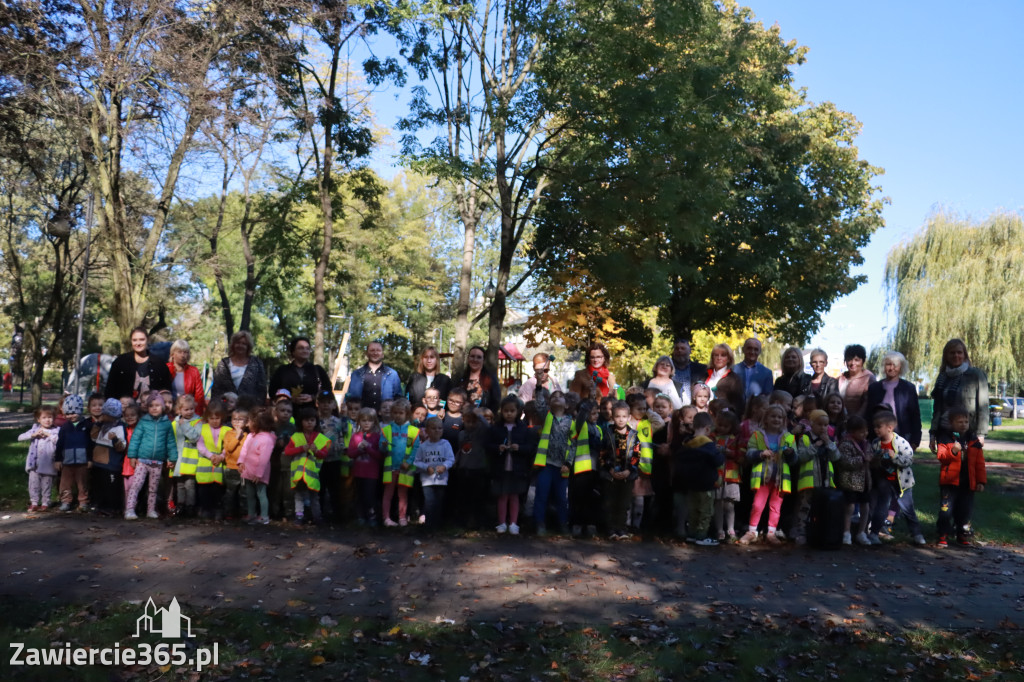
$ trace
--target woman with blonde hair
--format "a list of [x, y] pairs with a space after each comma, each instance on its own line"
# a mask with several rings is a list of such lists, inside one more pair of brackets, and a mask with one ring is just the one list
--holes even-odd
[[229, 355], [221, 360], [214, 371], [211, 393], [211, 400], [220, 400], [225, 393], [236, 393], [242, 405], [263, 406], [267, 396], [267, 378], [265, 369], [261, 360], [253, 354], [253, 337], [249, 331], [241, 330], [232, 335], [229, 344]]

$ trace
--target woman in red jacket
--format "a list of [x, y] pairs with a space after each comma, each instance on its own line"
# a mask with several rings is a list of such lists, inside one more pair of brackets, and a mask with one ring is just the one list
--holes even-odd
[[190, 346], [185, 340], [179, 339], [173, 342], [170, 351], [170, 361], [166, 364], [172, 380], [172, 391], [175, 399], [182, 395], [191, 395], [196, 400], [196, 414], [204, 414], [206, 403], [200, 371], [196, 367], [189, 364], [190, 356]]

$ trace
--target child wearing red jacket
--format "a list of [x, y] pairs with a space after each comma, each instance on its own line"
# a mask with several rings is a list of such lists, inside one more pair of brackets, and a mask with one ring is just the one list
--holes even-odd
[[938, 518], [938, 547], [948, 547], [948, 537], [955, 530], [957, 544], [970, 547], [973, 534], [971, 523], [975, 492], [983, 492], [987, 480], [983, 447], [975, 433], [969, 431], [970, 418], [967, 410], [961, 406], [948, 409], [946, 421], [949, 425], [949, 430], [941, 429], [937, 435], [937, 456], [940, 463], [940, 508]]

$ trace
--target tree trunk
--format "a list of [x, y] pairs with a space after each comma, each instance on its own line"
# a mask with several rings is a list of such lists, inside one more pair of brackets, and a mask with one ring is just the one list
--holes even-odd
[[461, 375], [464, 370], [469, 331], [471, 327], [470, 315], [473, 265], [475, 246], [475, 234], [478, 222], [474, 198], [460, 189], [456, 193], [456, 199], [459, 206], [464, 232], [463, 254], [459, 284], [459, 294], [454, 334], [454, 355], [451, 366], [452, 376]]

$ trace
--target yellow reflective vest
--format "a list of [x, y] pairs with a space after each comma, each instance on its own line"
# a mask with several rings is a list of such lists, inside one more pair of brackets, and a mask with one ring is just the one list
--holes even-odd
[[645, 475], [650, 476], [652, 472], [653, 458], [653, 433], [651, 423], [647, 418], [642, 418], [638, 423], [636, 427], [637, 437], [640, 444], [640, 459], [638, 468], [641, 475]]
[[[198, 450], [194, 445], [190, 447], [186, 443], [183, 447], [179, 457], [172, 471], [172, 476], [194, 476], [199, 462]], [[172, 421], [172, 428], [176, 438], [177, 436], [179, 420], [176, 419]], [[189, 421], [189, 425], [194, 426], [202, 421], [197, 417]]]
[[584, 422], [582, 427], [577, 435], [577, 425], [574, 421], [571, 437], [575, 446], [571, 454], [572, 458], [572, 473], [575, 475], [586, 473], [594, 470], [593, 458], [590, 447], [589, 436], [589, 422]]
[[415, 452], [418, 447], [418, 439], [419, 429], [411, 424], [407, 424], [405, 450], [398, 464], [406, 461], [411, 467], [407, 471], [403, 471], [393, 466], [394, 442], [396, 436], [401, 436], [401, 429], [396, 429], [391, 423], [383, 427], [383, 433], [386, 451], [383, 468], [383, 484], [389, 484], [395, 480], [394, 474], [397, 473], [397, 481], [399, 485], [406, 487], [413, 487], [415, 472], [411, 465], [415, 459]]
[[[534, 463], [534, 467], [544, 467], [547, 463], [547, 456], [550, 445], [550, 436], [554, 421], [554, 415], [549, 411], [541, 428], [540, 438]], [[570, 431], [566, 448], [566, 456], [568, 456], [572, 441], [575, 437], [575, 423], [570, 420]]]
[[[304, 482], [309, 490], [320, 491], [320, 483], [319, 474], [321, 459], [304, 451], [300, 454], [291, 456], [290, 470], [291, 474], [291, 487], [295, 488], [299, 482]], [[322, 433], [318, 433], [313, 443], [314, 450], [320, 451], [331, 445], [330, 439]], [[291, 446], [297, 448], [305, 448], [308, 444], [303, 433], [299, 431], [292, 435], [290, 442]]]
[[[789, 465], [780, 457], [778, 465], [781, 469], [781, 485], [779, 489], [782, 494], [789, 494], [792, 490], [791, 476]], [[751, 472], [751, 489], [756, 490], [761, 487], [766, 471], [765, 462], [760, 459]], [[756, 431], [752, 436], [748, 445], [748, 450], [755, 448], [759, 451], [769, 449], [761, 431]], [[786, 433], [780, 440], [779, 444], [774, 452], [778, 453], [787, 448], [796, 448], [795, 437], [790, 433]]]
[[[198, 460], [195, 476], [197, 484], [206, 484], [210, 483], [223, 484], [224, 464], [214, 465], [210, 459], [197, 450]], [[204, 423], [201, 430], [201, 437], [208, 452], [212, 454], [222, 454], [226, 434], [231, 431], [231, 427], [222, 425], [219, 430], [216, 442], [213, 437], [212, 429], [209, 425]]]

